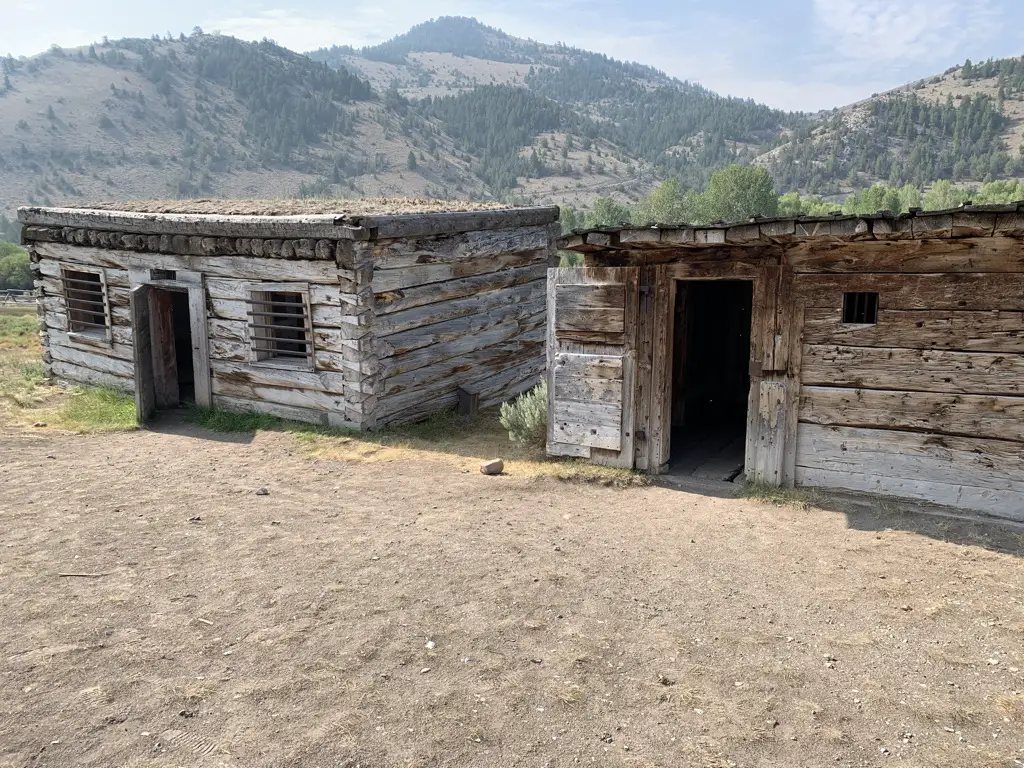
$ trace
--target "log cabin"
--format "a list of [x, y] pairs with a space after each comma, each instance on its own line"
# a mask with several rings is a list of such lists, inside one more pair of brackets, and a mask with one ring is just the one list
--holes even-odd
[[535, 385], [545, 367], [545, 273], [556, 253], [558, 207], [511, 208], [414, 200], [304, 201], [192, 201], [103, 204], [87, 208], [25, 207], [18, 212], [39, 295], [39, 313], [46, 374], [63, 381], [117, 388], [134, 393], [140, 422], [158, 411], [189, 402], [226, 410], [263, 412], [287, 419], [362, 430], [413, 421], [460, 403], [471, 409], [501, 402]]
[[889, 215], [754, 219], [731, 226], [611, 228], [574, 233], [560, 240], [560, 248], [583, 254], [583, 266], [548, 271], [549, 453], [650, 472], [700, 475], [703, 467], [724, 480], [740, 477], [775, 486], [819, 486], [911, 498], [1024, 521], [1024, 203]]

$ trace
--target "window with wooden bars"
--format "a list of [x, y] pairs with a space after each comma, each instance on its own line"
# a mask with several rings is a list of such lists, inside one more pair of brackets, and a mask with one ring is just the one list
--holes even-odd
[[110, 321], [108, 298], [104, 276], [101, 271], [90, 271], [64, 268], [61, 272], [61, 278], [65, 300], [69, 332], [102, 338], [108, 338]]
[[309, 293], [307, 287], [297, 288], [292, 283], [285, 286], [263, 284], [250, 292], [248, 315], [253, 360], [286, 367], [313, 367], [314, 352]]
[[848, 292], [843, 295], [843, 311], [842, 322], [848, 324], [878, 324], [879, 294], [874, 292]]

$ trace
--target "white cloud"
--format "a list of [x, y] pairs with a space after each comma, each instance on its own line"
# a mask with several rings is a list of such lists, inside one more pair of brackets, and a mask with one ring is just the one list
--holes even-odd
[[473, 15], [480, 8], [471, 0], [446, 0], [429, 5], [429, 16], [423, 3], [412, 0], [389, 0], [388, 2], [352, 3], [337, 13], [314, 14], [289, 8], [270, 9], [251, 14], [214, 18], [205, 21], [200, 25], [207, 31], [215, 30], [247, 40], [271, 39], [288, 48], [301, 52], [323, 47], [347, 44], [357, 47], [376, 44], [406, 31], [412, 26], [433, 17], [444, 15]]
[[813, 0], [813, 10], [820, 43], [853, 65], [863, 63], [901, 65], [949, 59], [964, 43], [991, 31], [995, 19], [989, 0], [975, 0], [966, 3], [953, 0]]

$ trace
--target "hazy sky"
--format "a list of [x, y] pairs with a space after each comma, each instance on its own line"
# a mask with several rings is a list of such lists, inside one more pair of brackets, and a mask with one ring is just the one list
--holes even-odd
[[331, 44], [365, 45], [380, 42], [434, 16], [468, 15], [518, 36], [572, 45], [655, 66], [679, 78], [693, 80], [721, 93], [753, 98], [782, 108], [812, 110], [845, 104], [912, 79], [934, 74], [969, 57], [973, 59], [1024, 55], [1024, 0], [775, 0], [771, 4], [748, 0], [626, 2], [621, 0], [350, 0], [346, 3], [317, 0], [92, 0], [0, 0], [0, 54], [33, 55], [55, 43], [68, 47], [101, 39], [189, 31], [195, 26], [248, 39], [268, 37], [299, 52]]

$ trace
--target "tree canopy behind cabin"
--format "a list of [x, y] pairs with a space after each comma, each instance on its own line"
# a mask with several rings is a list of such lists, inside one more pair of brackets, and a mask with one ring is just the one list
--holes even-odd
[[19, 290], [27, 290], [32, 288], [33, 280], [30, 268], [30, 260], [27, 251], [12, 243], [0, 241], [0, 290], [12, 289]]
[[777, 196], [772, 178], [765, 170], [734, 165], [715, 171], [702, 191], [684, 191], [676, 178], [666, 180], [633, 207], [605, 198], [598, 199], [589, 209], [578, 211], [567, 205], [562, 208], [561, 222], [563, 231], [628, 225], [679, 224], [705, 225], [719, 221], [730, 223], [743, 222], [753, 216], [826, 216], [840, 212], [847, 215], [864, 215], [887, 211], [894, 214], [905, 213], [911, 208], [930, 210], [945, 210], [965, 204], [1006, 204], [1024, 200], [1024, 183], [1015, 181], [995, 181], [974, 190], [956, 186], [947, 181], [938, 182], [924, 193], [912, 184], [896, 188], [880, 183], [850, 195], [841, 203], [811, 195], [802, 196], [796, 191]]

